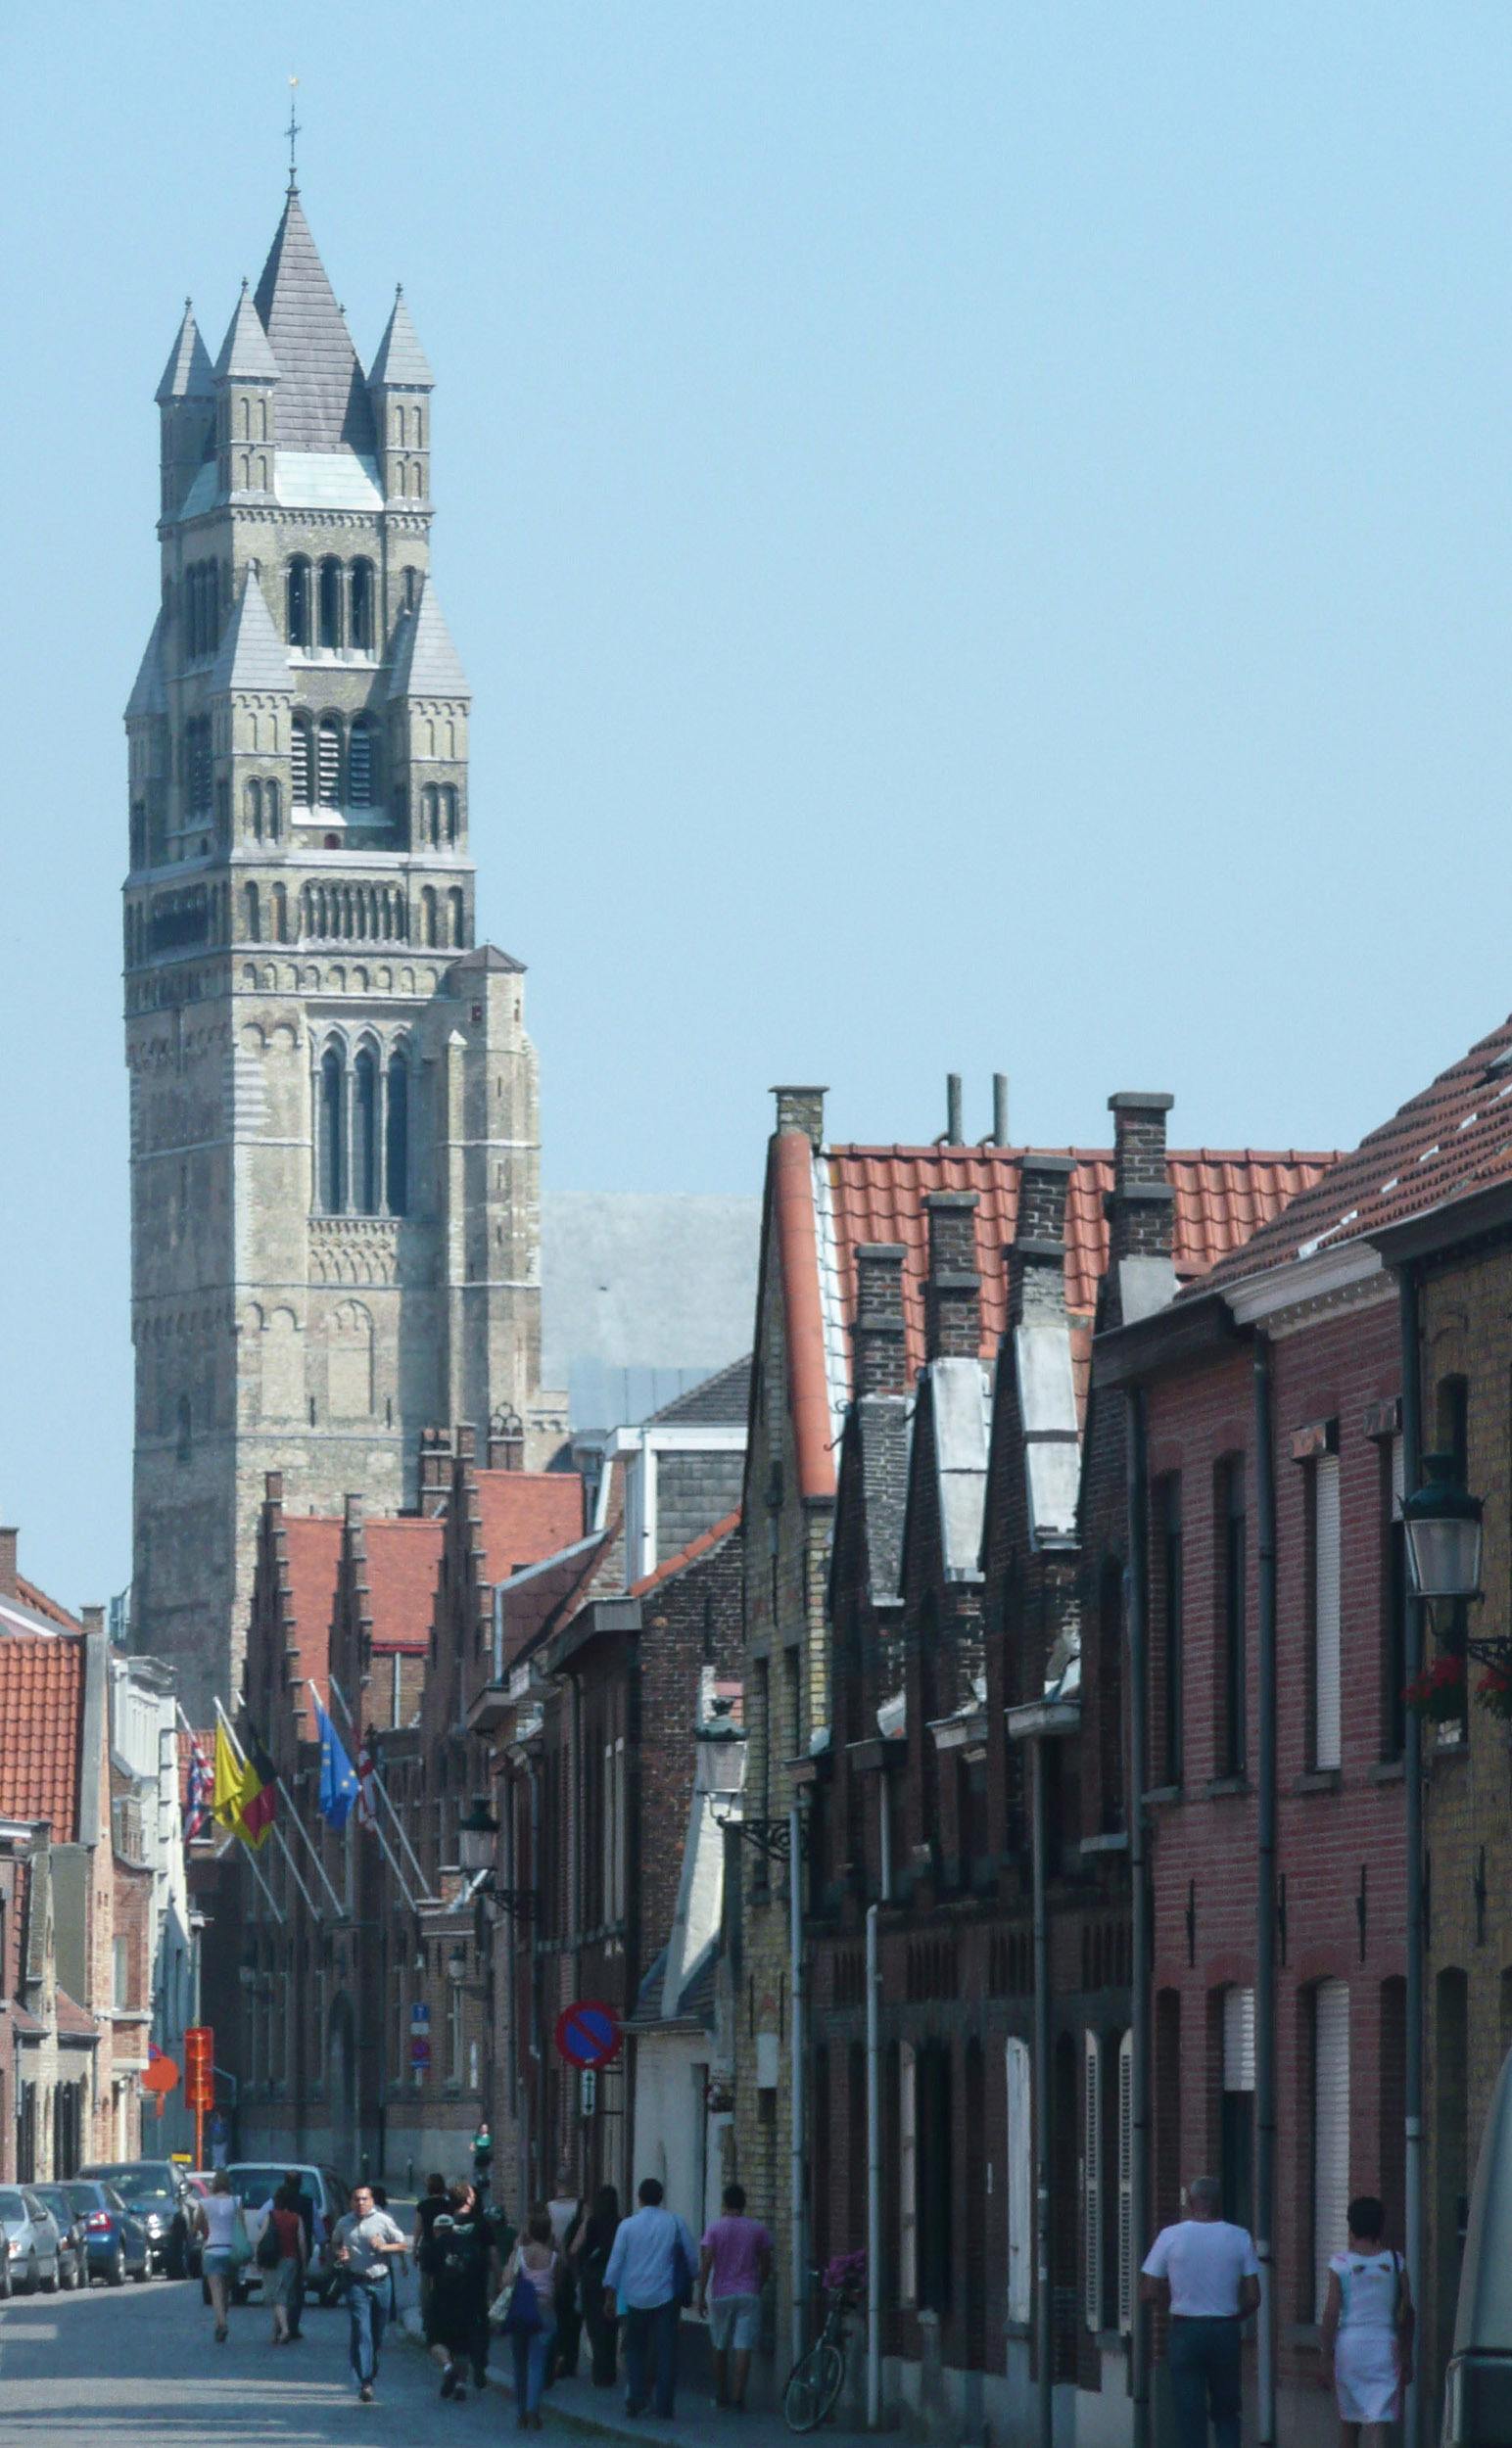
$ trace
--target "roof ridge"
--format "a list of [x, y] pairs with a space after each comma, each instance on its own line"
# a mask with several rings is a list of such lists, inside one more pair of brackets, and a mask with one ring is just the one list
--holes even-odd
[[741, 1523], [742, 1508], [737, 1506], [720, 1521], [698, 1533], [674, 1555], [630, 1585], [626, 1594], [631, 1597], [639, 1597], [672, 1578], [732, 1535]]

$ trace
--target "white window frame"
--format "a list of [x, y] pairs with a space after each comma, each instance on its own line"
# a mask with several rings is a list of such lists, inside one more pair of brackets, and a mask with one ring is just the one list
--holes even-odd
[[1322, 1453], [1313, 1461], [1313, 1766], [1322, 1771], [1342, 1766], [1342, 1606], [1340, 1456], [1336, 1453]]

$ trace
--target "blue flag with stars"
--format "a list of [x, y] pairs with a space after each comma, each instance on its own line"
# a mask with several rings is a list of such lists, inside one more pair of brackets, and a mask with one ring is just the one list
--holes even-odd
[[357, 1796], [358, 1782], [355, 1770], [327, 1713], [317, 1700], [316, 1709], [320, 1748], [319, 1811], [328, 1823], [338, 1830], [344, 1828]]

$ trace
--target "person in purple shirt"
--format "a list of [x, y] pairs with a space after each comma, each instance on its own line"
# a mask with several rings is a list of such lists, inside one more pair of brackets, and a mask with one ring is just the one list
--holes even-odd
[[709, 2315], [716, 2405], [743, 2412], [751, 2355], [759, 2334], [761, 2298], [773, 2262], [773, 2238], [764, 2224], [744, 2215], [746, 2196], [741, 2185], [731, 2184], [723, 2194], [724, 2215], [709, 2226], [701, 2240], [697, 2310]]

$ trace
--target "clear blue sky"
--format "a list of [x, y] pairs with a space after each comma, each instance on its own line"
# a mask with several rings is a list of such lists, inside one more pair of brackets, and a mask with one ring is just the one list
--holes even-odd
[[118, 898], [126, 843], [122, 706], [154, 610], [157, 381], [186, 291], [216, 348], [244, 272], [256, 278], [281, 207], [286, 74], [298, 70], [306, 208], [364, 356], [401, 277], [435, 367], [438, 583], [475, 688], [473, 830], [486, 930], [529, 963], [552, 1186], [754, 1190], [775, 1079], [826, 1079], [837, 1135], [921, 1140], [941, 1126], [945, 1070], [969, 1074], [968, 1129], [986, 1128], [989, 1072], [1011, 1071], [1016, 1134], [1096, 1139], [1112, 1088], [1168, 1087], [1185, 1143], [1347, 1144], [1508, 1007], [1509, 482], [1512, 13], [1503, 6], [1023, 7], [963, 0], [725, 0], [206, 8], [11, 3], [4, 27], [10, 236], [3, 264], [10, 779], [6, 827], [4, 1378], [0, 1516], [23, 1524], [23, 1563], [71, 1601], [109, 1593], [128, 1572], [129, 1363]]

